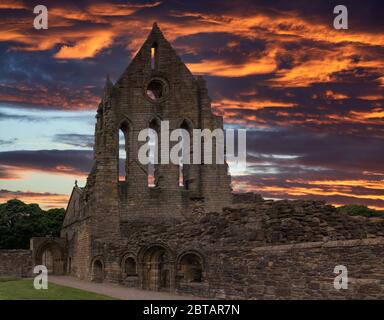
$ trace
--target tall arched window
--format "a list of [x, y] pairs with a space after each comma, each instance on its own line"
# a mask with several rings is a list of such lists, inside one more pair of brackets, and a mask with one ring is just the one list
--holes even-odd
[[[185, 187], [183, 188], [187, 190], [189, 189], [190, 179], [190, 165], [192, 157], [191, 158], [192, 148], [192, 125], [190, 121], [188, 120], [183, 120], [183, 121], [180, 126], [180, 128], [186, 130], [190, 138], [189, 140], [182, 138], [183, 144], [183, 149], [179, 164], [179, 186]], [[190, 161], [185, 161], [186, 159], [187, 157]]]
[[153, 118], [150, 122], [149, 124], [149, 128], [153, 130], [153, 131], [157, 133], [157, 135], [149, 133], [149, 145], [151, 146], [149, 154], [148, 175], [148, 187], [153, 187], [157, 186], [159, 175], [158, 168], [158, 164], [154, 162], [157, 157], [160, 135], [160, 122], [157, 118]]
[[154, 70], [157, 68], [157, 58], [158, 54], [157, 50], [158, 46], [157, 43], [154, 43], [151, 48], [151, 69]]
[[126, 181], [128, 176], [129, 153], [130, 149], [131, 138], [130, 133], [131, 135], [131, 128], [129, 120], [125, 120], [121, 125], [119, 131], [119, 145], [118, 168], [118, 176], [119, 181]]
[[118, 162], [119, 169], [118, 173], [119, 181], [126, 181], [126, 163], [127, 157], [126, 142], [126, 138], [124, 133], [122, 129], [120, 129], [119, 132], [119, 157]]

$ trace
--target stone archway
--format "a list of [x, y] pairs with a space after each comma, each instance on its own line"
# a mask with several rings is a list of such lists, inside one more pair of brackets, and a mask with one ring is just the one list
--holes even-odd
[[53, 241], [48, 241], [41, 244], [38, 248], [35, 255], [35, 265], [42, 265], [46, 266], [48, 270], [48, 274], [55, 275], [62, 275], [65, 273], [64, 264], [64, 251], [62, 247], [57, 243]]
[[97, 282], [103, 282], [104, 278], [104, 265], [103, 261], [99, 258], [97, 258], [93, 260], [92, 265], [92, 281]]
[[186, 252], [179, 256], [177, 264], [178, 275], [181, 281], [189, 283], [198, 283], [203, 281], [204, 263], [202, 255], [193, 251], [189, 251], [191, 252]]
[[135, 258], [131, 256], [128, 256], [123, 259], [122, 268], [122, 273], [126, 276], [133, 276], [137, 275], [137, 269], [136, 262]]
[[168, 249], [160, 245], [155, 245], [146, 249], [142, 257], [142, 285], [143, 289], [152, 290], [162, 290], [169, 291], [171, 288], [171, 278], [173, 274], [173, 265], [172, 261], [171, 254]]

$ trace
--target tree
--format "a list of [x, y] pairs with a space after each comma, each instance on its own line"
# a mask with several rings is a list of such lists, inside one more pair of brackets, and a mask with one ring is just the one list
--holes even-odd
[[37, 204], [26, 204], [18, 199], [14, 199], [0, 205], [0, 249], [25, 249], [29, 248], [29, 242], [31, 237], [59, 236], [60, 230], [65, 214], [65, 209], [51, 209], [47, 211], [42, 210]]
[[336, 208], [341, 212], [346, 213], [352, 215], [362, 216], [369, 217], [384, 217], [384, 212], [368, 208], [367, 206], [361, 205], [346, 205]]

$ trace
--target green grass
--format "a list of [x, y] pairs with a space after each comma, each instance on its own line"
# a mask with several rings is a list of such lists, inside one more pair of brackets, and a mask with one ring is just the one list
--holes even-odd
[[36, 290], [33, 285], [33, 279], [28, 279], [18, 280], [10, 279], [8, 280], [4, 279], [0, 283], [0, 300], [109, 300], [113, 298], [95, 293], [82, 290], [49, 283], [47, 291], [43, 289], [39, 290]]

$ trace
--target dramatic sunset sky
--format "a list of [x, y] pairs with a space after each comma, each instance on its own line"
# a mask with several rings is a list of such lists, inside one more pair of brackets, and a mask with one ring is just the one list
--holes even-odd
[[[248, 167], [246, 172], [237, 172], [232, 168], [234, 190], [258, 192], [267, 198], [318, 199], [334, 204], [365, 204], [373, 208], [384, 209], [384, 1], [270, 0], [250, 1], [216, 0], [93, 1], [87, 0], [0, 0], [0, 202], [16, 197], [24, 201], [38, 203], [44, 207], [65, 207], [76, 178], [82, 187], [91, 166], [95, 114], [107, 73], [115, 82], [138, 50], [156, 21], [166, 37], [193, 73], [205, 76], [215, 112], [224, 116], [225, 125], [248, 129]], [[349, 30], [333, 30], [333, 7], [343, 3], [349, 10]], [[47, 5], [49, 12], [49, 30], [33, 29], [33, 7], [39, 4]]]

